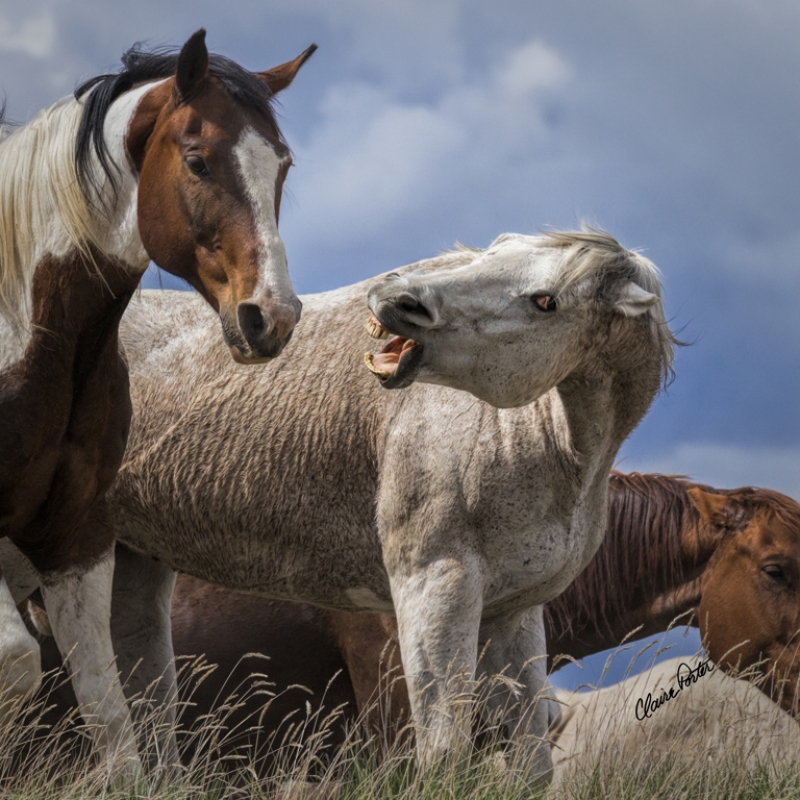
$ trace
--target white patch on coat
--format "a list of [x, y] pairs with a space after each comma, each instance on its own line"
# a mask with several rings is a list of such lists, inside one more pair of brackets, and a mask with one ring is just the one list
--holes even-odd
[[159, 81], [138, 87], [124, 94], [110, 106], [104, 122], [104, 138], [114, 164], [119, 168], [118, 178], [118, 193], [115, 206], [111, 194], [111, 183], [103, 172], [97, 159], [93, 157], [93, 164], [96, 175], [102, 180], [104, 207], [111, 209], [109, 223], [103, 232], [101, 244], [106, 253], [119, 259], [132, 268], [132, 272], [143, 272], [150, 261], [139, 234], [137, 209], [138, 201], [138, 175], [131, 164], [125, 145], [130, 122], [143, 97], [164, 81]]
[[41, 677], [41, 666], [40, 649], [37, 641], [28, 631], [18, 611], [12, 595], [4, 578], [0, 578], [0, 694], [0, 723], [4, 723], [13, 712], [15, 707], [15, 700], [22, 700], [35, 690]]
[[259, 247], [259, 280], [252, 297], [257, 297], [269, 286], [277, 295], [287, 298], [294, 298], [294, 291], [289, 281], [285, 248], [279, 235], [275, 210], [276, 184], [283, 161], [265, 139], [249, 127], [244, 129], [233, 151], [244, 184], [247, 197], [251, 201]]
[[70, 670], [73, 688], [85, 720], [90, 721], [95, 745], [109, 761], [120, 757], [125, 759], [125, 771], [135, 775], [142, 771], [132, 721], [121, 686], [109, 629], [114, 562], [113, 552], [84, 572], [75, 570], [49, 577], [42, 587], [45, 606], [57, 645]]
[[2, 538], [0, 542], [0, 567], [2, 571], [2, 577], [13, 597], [14, 604], [18, 605], [27, 599], [40, 586], [40, 579], [38, 573], [24, 554], [7, 538]]

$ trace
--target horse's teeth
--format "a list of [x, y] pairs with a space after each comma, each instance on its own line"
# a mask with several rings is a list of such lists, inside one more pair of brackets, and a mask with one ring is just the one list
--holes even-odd
[[387, 338], [390, 334], [380, 323], [374, 316], [370, 316], [365, 325], [367, 333], [373, 338], [380, 339]]
[[364, 361], [369, 370], [376, 375], [383, 378], [389, 377], [393, 373], [382, 370], [380, 370], [374, 366], [372, 359], [373, 359], [373, 353], [366, 353], [364, 357]]

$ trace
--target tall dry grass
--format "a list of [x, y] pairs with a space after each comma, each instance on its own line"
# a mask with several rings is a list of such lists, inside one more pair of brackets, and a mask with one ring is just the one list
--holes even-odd
[[[55, 800], [97, 798], [156, 798], [166, 800], [273, 798], [281, 800], [438, 800], [442, 798], [584, 800], [672, 798], [731, 800], [800, 798], [800, 748], [793, 752], [792, 728], [779, 729], [788, 719], [764, 717], [764, 708], [735, 681], [716, 672], [715, 684], [703, 690], [703, 679], [683, 694], [684, 706], [675, 705], [671, 719], [657, 719], [667, 705], [652, 716], [653, 729], [625, 725], [638, 693], [648, 685], [646, 676], [618, 691], [618, 705], [606, 707], [604, 720], [587, 717], [570, 734], [579, 738], [568, 759], [557, 760], [556, 779], [550, 787], [532, 786], [524, 763], [510, 763], [495, 739], [492, 724], [483, 730], [483, 746], [468, 759], [455, 758], [424, 778], [416, 768], [411, 736], [395, 736], [393, 731], [369, 731], [363, 723], [349, 726], [344, 747], [331, 749], [332, 731], [341, 724], [343, 711], [297, 714], [274, 732], [260, 730], [257, 718], [229, 723], [253, 692], [265, 705], [275, 701], [267, 673], [235, 688], [191, 728], [177, 727], [181, 746], [192, 753], [180, 771], [154, 770], [135, 786], [121, 786], [93, 756], [87, 726], [73, 712], [54, 727], [45, 719], [54, 676], [47, 677], [37, 700], [18, 708], [15, 723], [0, 731], [0, 795], [4, 798]], [[154, 732], [163, 722], [144, 698], [134, 701], [145, 761], [159, 762]], [[184, 702], [191, 702], [191, 688], [212, 668], [199, 659], [180, 665]], [[728, 714], [722, 725], [725, 735], [703, 739], [704, 723]], [[587, 704], [588, 698], [563, 698], [567, 724], [576, 718], [569, 703]], [[769, 739], [766, 748], [753, 748], [753, 729]], [[265, 761], [272, 765], [265, 776]], [[489, 688], [477, 686], [479, 694]]]

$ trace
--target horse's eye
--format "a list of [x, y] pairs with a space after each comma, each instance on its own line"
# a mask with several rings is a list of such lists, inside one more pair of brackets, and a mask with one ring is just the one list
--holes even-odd
[[202, 157], [195, 155], [189, 155], [185, 160], [187, 165], [192, 173], [200, 177], [207, 177], [210, 173], [208, 167], [205, 161]]
[[536, 294], [531, 297], [531, 299], [537, 306], [540, 310], [547, 312], [552, 312], [556, 310], [556, 300], [550, 294]]
[[779, 564], [768, 564], [762, 568], [764, 573], [772, 579], [776, 581], [784, 584], [788, 583], [788, 579], [784, 570]]

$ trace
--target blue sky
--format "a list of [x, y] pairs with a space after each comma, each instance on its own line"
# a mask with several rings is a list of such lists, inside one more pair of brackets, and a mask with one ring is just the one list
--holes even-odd
[[303, 293], [331, 288], [434, 254], [458, 241], [484, 246], [502, 231], [575, 226], [581, 219], [603, 226], [629, 247], [643, 248], [662, 271], [668, 316], [690, 346], [677, 353], [676, 380], [622, 450], [620, 468], [686, 473], [716, 486], [765, 485], [800, 497], [800, 427], [796, 354], [800, 331], [796, 306], [800, 284], [800, 108], [796, 90], [800, 68], [800, 4], [792, 0], [676, 0], [666, 3], [614, 0], [455, 2], [451, 0], [294, 0], [290, 2], [101, 2], [94, 0], [14, 3], [0, 1], [0, 80], [12, 118], [23, 121], [91, 75], [116, 67], [120, 53], [136, 40], [180, 44], [196, 27], [206, 26], [210, 47], [258, 70], [293, 57], [314, 40], [320, 48], [282, 99], [282, 126], [296, 156], [280, 221], [295, 285]]
[[117, 67], [119, 55], [136, 40], [179, 45], [199, 26], [207, 27], [209, 46], [256, 70], [290, 59], [315, 41], [320, 48], [281, 100], [282, 128], [296, 155], [282, 209], [281, 228], [295, 285], [301, 293], [330, 289], [436, 253], [458, 241], [481, 246], [503, 231], [531, 232], [545, 226], [574, 227], [581, 219], [604, 227], [629, 247], [642, 248], [663, 272], [668, 317], [688, 346], [677, 353], [675, 381], [621, 451], [620, 468], [684, 473], [716, 486], [763, 485], [800, 497], [800, 418], [797, 414], [800, 269], [800, 47], [800, 4], [793, 0], [672, 0], [668, 3], [615, 0], [455, 2], [451, 0], [293, 0], [289, 2], [153, 2], [0, 0], [0, 79], [10, 117], [22, 122], [88, 77]]

